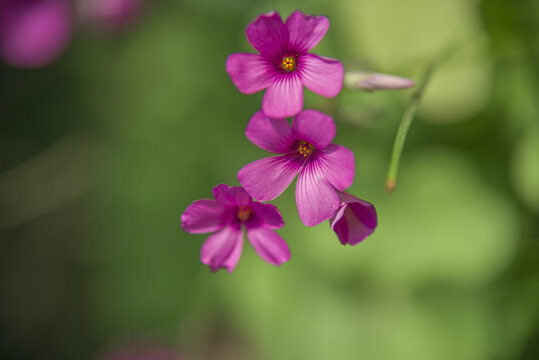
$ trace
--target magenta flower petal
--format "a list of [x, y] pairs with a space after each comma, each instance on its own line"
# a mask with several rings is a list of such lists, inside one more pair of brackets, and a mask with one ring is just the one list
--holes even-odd
[[332, 217], [339, 206], [339, 199], [335, 190], [327, 181], [317, 165], [317, 161], [312, 161], [303, 168], [299, 175], [296, 188], [296, 200], [299, 215], [303, 223], [307, 226], [314, 226]]
[[274, 265], [279, 266], [284, 262], [287, 262], [290, 258], [290, 251], [288, 246], [286, 243], [277, 233], [270, 229], [262, 227], [249, 229], [247, 231], [247, 236], [258, 255], [267, 262]]
[[213, 195], [217, 202], [221, 205], [227, 208], [230, 207], [245, 206], [249, 205], [252, 201], [250, 196], [243, 188], [239, 187], [231, 187], [225, 184], [221, 184], [213, 188]]
[[344, 73], [344, 69], [341, 63], [337, 60], [319, 56], [312, 54], [307, 54], [301, 57], [302, 68], [301, 69], [302, 82], [308, 89], [320, 95], [327, 97], [335, 97], [342, 89]]
[[280, 119], [293, 116], [300, 112], [303, 106], [303, 86], [299, 78], [291, 74], [286, 74], [277, 79], [269, 86], [264, 95], [262, 103], [262, 110], [268, 117], [273, 118]]
[[41, 0], [37, 1], [5, 0], [0, 2], [0, 53], [4, 60], [11, 65], [24, 68], [33, 68], [47, 65], [59, 57], [67, 45], [71, 36], [72, 28], [72, 11], [70, 2], [63, 0]]
[[258, 54], [244, 53], [236, 53], [231, 55], [227, 58], [226, 65], [226, 69], [232, 81], [240, 91], [245, 94], [253, 94], [268, 87], [273, 82], [275, 71], [274, 66], [266, 59]]
[[338, 210], [330, 220], [330, 226], [335, 232], [343, 245], [355, 245], [360, 242], [373, 233], [377, 225], [377, 215], [374, 206], [370, 203], [350, 195], [342, 192], [337, 192], [341, 200], [341, 204]]
[[[278, 208], [271, 204], [263, 204], [258, 202], [254, 202], [251, 206], [251, 208], [256, 216], [257, 220], [257, 224], [261, 223], [268, 227], [272, 229], [278, 229], [284, 226], [284, 222]], [[254, 227], [248, 222], [246, 222], [246, 227], [249, 228]]]
[[292, 127], [298, 137], [312, 144], [317, 148], [322, 149], [329, 145], [335, 136], [336, 132], [336, 128], [335, 124], [330, 116], [315, 110], [304, 110], [293, 119]]
[[225, 208], [214, 200], [206, 199], [198, 200], [189, 205], [181, 217], [182, 229], [190, 233], [205, 233], [217, 231], [223, 227], [225, 219], [224, 218]]
[[246, 35], [249, 42], [259, 53], [265, 57], [274, 57], [275, 55], [280, 53], [288, 47], [288, 32], [286, 27], [283, 23], [278, 13], [274, 11], [258, 16], [257, 19], [248, 25], [246, 29]]
[[338, 190], [342, 190], [352, 185], [355, 175], [355, 161], [353, 152], [346, 148], [338, 145], [331, 145], [321, 151], [319, 159], [321, 168], [323, 168], [323, 173], [328, 182]]
[[300, 170], [302, 162], [298, 162], [296, 155], [284, 155], [261, 159], [246, 165], [238, 172], [238, 180], [251, 196], [257, 200], [262, 201], [272, 200], [281, 194], [289, 185]]
[[241, 229], [231, 226], [226, 226], [226, 227], [210, 236], [203, 245], [201, 251], [201, 262], [211, 267], [209, 268], [214, 272], [221, 268], [226, 268], [230, 274], [237, 264], [241, 255], [243, 243], [243, 235]]
[[285, 119], [269, 119], [261, 110], [253, 115], [247, 127], [245, 134], [252, 143], [267, 151], [274, 153], [286, 153], [294, 140], [291, 127]]
[[315, 16], [304, 14], [298, 10], [295, 10], [288, 18], [286, 22], [286, 26], [288, 30], [290, 43], [291, 46], [299, 51], [304, 52], [308, 51], [317, 45], [324, 36], [329, 28], [329, 20], [324, 16]]

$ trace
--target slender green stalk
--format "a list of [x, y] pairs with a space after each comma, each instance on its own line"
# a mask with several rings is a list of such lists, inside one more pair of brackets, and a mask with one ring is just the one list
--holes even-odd
[[427, 67], [417, 90], [414, 92], [401, 120], [396, 136], [394, 144], [388, 173], [386, 181], [386, 188], [389, 193], [392, 193], [396, 185], [398, 170], [401, 156], [406, 137], [409, 129], [426, 87], [435, 69], [448, 59], [458, 50], [470, 42], [474, 40], [474, 38], [470, 38], [463, 41], [457, 41], [436, 57], [433, 60]]
[[418, 88], [413, 94], [409, 103], [403, 114], [396, 136], [394, 144], [388, 173], [386, 181], [386, 188], [389, 193], [392, 193], [396, 186], [397, 177], [400, 160], [407, 134], [426, 87], [435, 69], [457, 52], [461, 48], [475, 39], [477, 38], [475, 36], [470, 38], [455, 42], [444, 51], [436, 57], [433, 60], [427, 67], [424, 73]]
[[412, 122], [426, 86], [435, 67], [436, 61], [433, 61], [427, 68], [424, 74], [418, 89], [414, 92], [401, 120], [396, 136], [393, 148], [391, 160], [386, 183], [386, 188], [388, 192], [392, 193], [396, 185], [398, 169], [402, 152], [408, 131]]

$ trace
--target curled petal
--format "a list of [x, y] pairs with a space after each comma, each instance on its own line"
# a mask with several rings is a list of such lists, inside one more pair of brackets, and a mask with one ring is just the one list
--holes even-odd
[[286, 242], [274, 231], [270, 229], [262, 227], [249, 229], [247, 231], [247, 236], [258, 255], [267, 262], [273, 265], [280, 266], [283, 262], [287, 262], [290, 258], [290, 251]]
[[189, 205], [181, 217], [182, 227], [185, 231], [192, 233], [206, 233], [218, 230], [222, 228], [225, 222], [224, 215], [226, 209], [214, 200], [206, 199], [198, 200]]
[[256, 221], [251, 223], [250, 221], [246, 222], [246, 228], [252, 228], [256, 226], [265, 226], [272, 229], [276, 229], [280, 228], [284, 226], [284, 222], [280, 213], [277, 207], [272, 204], [263, 204], [258, 202], [254, 202], [251, 207], [255, 216]]
[[221, 184], [213, 188], [213, 195], [217, 202], [224, 207], [229, 208], [227, 207], [245, 206], [249, 205], [252, 201], [252, 200], [248, 193], [241, 187], [231, 187], [225, 184]]
[[335, 212], [339, 206], [339, 199], [334, 188], [328, 183], [320, 169], [316, 159], [306, 165], [299, 175], [296, 188], [296, 200], [299, 215], [303, 223], [307, 226], [314, 226], [325, 220], [329, 219]]
[[377, 225], [377, 215], [374, 206], [370, 203], [352, 196], [346, 193], [338, 192], [341, 202], [341, 206], [330, 220], [330, 226], [335, 232], [343, 245], [355, 245], [360, 242], [373, 233]]
[[307, 54], [300, 57], [301, 69], [301, 76], [303, 84], [310, 90], [317, 94], [327, 97], [335, 97], [342, 89], [344, 69], [341, 63], [337, 60], [319, 56], [312, 54]]
[[322, 149], [330, 145], [336, 133], [336, 127], [332, 118], [328, 115], [316, 110], [304, 110], [293, 119], [292, 127], [297, 136], [303, 140], [307, 141], [312, 144], [318, 149]]
[[324, 16], [315, 16], [304, 14], [298, 10], [295, 10], [288, 18], [286, 22], [286, 26], [288, 30], [291, 47], [300, 52], [305, 52], [310, 50], [317, 45], [324, 36], [329, 28], [329, 20]]
[[262, 111], [270, 118], [280, 119], [293, 116], [300, 112], [303, 106], [303, 86], [298, 77], [292, 73], [290, 74], [283, 74], [270, 85], [266, 91], [262, 103]]
[[267, 201], [272, 200], [281, 194], [289, 185], [300, 170], [303, 163], [298, 161], [295, 156], [289, 155], [279, 156], [261, 159], [246, 165], [238, 172], [238, 180], [251, 196], [257, 200], [262, 201]]
[[277, 12], [273, 11], [262, 15], [261, 15], [247, 26], [246, 31], [247, 38], [251, 45], [263, 56], [272, 60], [277, 55], [282, 53], [288, 46], [288, 31], [281, 18]]
[[333, 144], [322, 150], [319, 159], [321, 171], [330, 184], [334, 186], [337, 190], [342, 190], [352, 185], [355, 175], [355, 161], [353, 152], [347, 148]]
[[261, 110], [253, 115], [246, 129], [245, 134], [252, 143], [267, 151], [275, 153], [283, 153], [287, 152], [290, 146], [294, 141], [292, 129], [285, 119], [269, 119]]
[[220, 231], [210, 236], [203, 245], [201, 251], [201, 262], [211, 267], [209, 268], [214, 272], [221, 268], [226, 268], [229, 273], [231, 273], [237, 264], [241, 255], [243, 244], [243, 237], [241, 229], [230, 226], [227, 226]]
[[244, 94], [253, 94], [268, 87], [271, 83], [274, 76], [274, 67], [268, 60], [257, 54], [243, 53], [231, 54], [227, 59], [226, 64], [226, 70], [235, 86]]

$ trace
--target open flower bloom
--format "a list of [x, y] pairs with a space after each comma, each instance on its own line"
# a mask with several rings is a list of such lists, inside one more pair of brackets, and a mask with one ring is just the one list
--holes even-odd
[[345, 73], [344, 80], [345, 86], [352, 89], [369, 91], [378, 90], [397, 90], [409, 88], [415, 85], [414, 81], [403, 77], [393, 75], [369, 72], [361, 71], [351, 71]]
[[0, 0], [0, 53], [5, 62], [11, 65], [24, 68], [33, 68], [47, 65], [53, 61], [61, 54], [68, 43], [72, 32], [72, 12], [70, 1], [66, 0]]
[[377, 225], [377, 214], [374, 206], [370, 203], [343, 192], [337, 191], [339, 197], [341, 202], [340, 206], [333, 216], [330, 220], [330, 228], [335, 231], [340, 241], [344, 245], [355, 245], [360, 242], [373, 233]]
[[262, 110], [269, 118], [283, 118], [293, 116], [300, 112], [303, 107], [303, 85], [313, 92], [326, 97], [334, 97], [341, 91], [343, 80], [343, 65], [337, 60], [318, 56], [308, 52], [323, 38], [329, 27], [329, 20], [323, 16], [313, 16], [304, 14], [299, 11], [294, 11], [288, 18], [284, 24], [278, 13], [274, 12], [260, 15], [255, 21], [249, 24], [246, 30], [246, 35], [249, 42], [260, 54], [244, 53], [236, 53], [229, 56], [226, 63], [226, 69], [233, 82], [243, 94], [251, 94], [267, 88], [262, 101]]
[[284, 119], [270, 119], [261, 110], [252, 117], [246, 131], [246, 135], [251, 142], [265, 150], [281, 155], [258, 160], [243, 167], [238, 174], [238, 180], [251, 196], [260, 201], [272, 200], [281, 194], [299, 173], [296, 189], [296, 199], [299, 216], [305, 225], [312, 226], [330, 218], [341, 204], [335, 189], [342, 190], [350, 186], [353, 182], [355, 171], [354, 155], [348, 148], [331, 144], [336, 132], [336, 127], [331, 117], [315, 110], [304, 110], [293, 119], [292, 126]]
[[198, 200], [191, 204], [181, 216], [182, 228], [186, 231], [192, 233], [215, 233], [208, 237], [201, 250], [201, 261], [215, 271], [221, 268], [226, 268], [230, 274], [235, 267], [241, 255], [243, 244], [243, 228], [247, 233], [247, 237], [260, 257], [269, 263], [278, 266], [290, 259], [290, 253], [287, 243], [273, 230], [281, 228], [284, 224], [281, 215], [276, 207], [270, 204], [255, 203], [242, 187], [230, 187], [222, 183], [213, 189], [214, 200], [208, 199]]

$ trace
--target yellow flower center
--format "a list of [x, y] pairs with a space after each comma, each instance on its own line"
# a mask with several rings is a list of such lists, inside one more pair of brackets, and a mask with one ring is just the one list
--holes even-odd
[[282, 58], [281, 67], [282, 69], [287, 72], [291, 72], [295, 70], [297, 65], [297, 62], [295, 57], [293, 56], [285, 56]]
[[252, 210], [250, 207], [244, 206], [240, 206], [237, 213], [237, 216], [240, 221], [246, 221], [249, 219], [251, 212], [252, 214]]
[[298, 151], [303, 157], [307, 157], [311, 155], [313, 153], [314, 147], [309, 143], [303, 140], [302, 139], [299, 143], [298, 147]]

